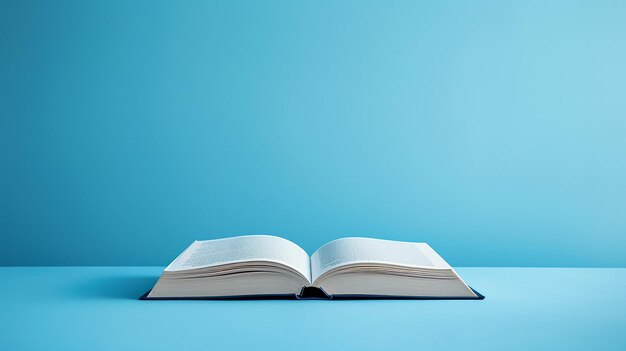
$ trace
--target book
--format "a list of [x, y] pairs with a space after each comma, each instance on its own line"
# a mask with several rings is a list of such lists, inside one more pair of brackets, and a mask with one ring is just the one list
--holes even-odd
[[266, 235], [251, 235], [203, 241], [195, 241], [167, 266], [154, 286], [142, 299], [283, 298], [389, 298], [480, 299], [484, 297], [467, 285], [450, 265], [427, 244], [355, 237], [337, 239], [322, 246], [309, 257], [306, 251], [294, 243], [281, 237]]

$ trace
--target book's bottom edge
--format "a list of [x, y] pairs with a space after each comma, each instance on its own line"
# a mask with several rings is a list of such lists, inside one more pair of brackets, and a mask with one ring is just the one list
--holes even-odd
[[478, 296], [474, 297], [442, 296], [398, 296], [376, 295], [363, 295], [355, 294], [329, 295], [321, 289], [313, 288], [320, 291], [311, 291], [310, 287], [302, 290], [300, 294], [270, 295], [255, 295], [204, 297], [200, 296], [188, 297], [149, 297], [150, 290], [138, 298], [141, 300], [295, 300], [299, 299], [334, 300], [482, 300], [486, 297], [471, 287], [469, 288]]
[[297, 294], [283, 294], [261, 295], [219, 296], [207, 296], [179, 297], [149, 297], [151, 290], [146, 292], [146, 293], [139, 297], [139, 300], [292, 300], [297, 299]]

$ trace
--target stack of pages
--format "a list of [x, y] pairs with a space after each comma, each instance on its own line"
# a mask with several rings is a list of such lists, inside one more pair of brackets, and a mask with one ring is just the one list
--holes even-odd
[[144, 298], [149, 299], [278, 297], [283, 296], [306, 298], [365, 298], [370, 297], [397, 298], [446, 298], [479, 299], [484, 298], [468, 286], [459, 276], [428, 244], [392, 241], [367, 238], [342, 238], [326, 244], [320, 248], [310, 257], [302, 248], [290, 241], [279, 237], [266, 235], [252, 235], [205, 241], [195, 241], [166, 268], [154, 287]]

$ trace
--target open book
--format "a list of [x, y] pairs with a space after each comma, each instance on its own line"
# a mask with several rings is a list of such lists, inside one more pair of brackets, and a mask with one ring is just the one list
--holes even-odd
[[304, 298], [402, 297], [407, 298], [456, 298], [479, 299], [483, 297], [469, 287], [458, 275], [428, 244], [392, 241], [367, 238], [342, 238], [326, 244], [320, 248], [310, 257], [302, 248], [290, 241], [276, 236], [252, 235], [213, 240], [195, 241], [166, 268], [152, 290], [143, 299], [156, 299], [270, 297], [287, 296]]

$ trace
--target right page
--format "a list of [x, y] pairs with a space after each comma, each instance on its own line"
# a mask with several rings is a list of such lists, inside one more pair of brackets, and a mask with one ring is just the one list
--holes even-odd
[[311, 256], [311, 266], [312, 280], [314, 281], [323, 274], [332, 269], [345, 265], [357, 263], [376, 263], [435, 269], [448, 269], [452, 268], [427, 244], [423, 243], [402, 242], [369, 238], [351, 237], [336, 240], [324, 245]]
[[418, 298], [479, 298], [445, 261], [426, 243], [401, 242], [368, 238], [342, 238], [326, 244], [314, 253], [311, 259], [311, 267], [313, 286], [322, 290], [331, 297], [395, 297]]

